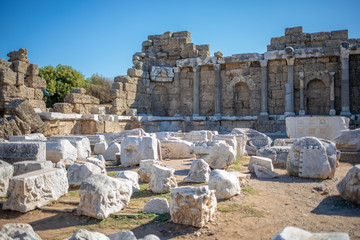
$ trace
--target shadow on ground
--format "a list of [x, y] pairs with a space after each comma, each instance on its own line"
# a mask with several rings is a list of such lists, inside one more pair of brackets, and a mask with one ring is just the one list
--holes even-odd
[[323, 199], [315, 209], [311, 211], [312, 213], [320, 215], [333, 215], [349, 217], [359, 217], [360, 215], [360, 207], [354, 205], [347, 201], [343, 199], [338, 195], [333, 195]]

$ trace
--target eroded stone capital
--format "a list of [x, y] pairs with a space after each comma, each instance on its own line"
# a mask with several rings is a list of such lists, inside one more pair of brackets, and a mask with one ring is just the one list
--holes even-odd
[[295, 58], [289, 57], [287, 57], [286, 60], [288, 66], [293, 66], [295, 61]]

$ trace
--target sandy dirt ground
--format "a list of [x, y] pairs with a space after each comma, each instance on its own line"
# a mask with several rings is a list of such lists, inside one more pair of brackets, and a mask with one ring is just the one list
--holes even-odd
[[[128, 218], [122, 218], [122, 221], [113, 220], [98, 220], [76, 214], [76, 204], [79, 200], [75, 190], [43, 210], [36, 210], [26, 213], [0, 210], [0, 227], [7, 223], [29, 223], [43, 239], [63, 239], [71, 236], [76, 230], [83, 228], [108, 234], [123, 230], [132, 230], [138, 239], [148, 234], [155, 234], [162, 239], [269, 239], [287, 226], [295, 226], [313, 232], [348, 232], [352, 240], [360, 238], [360, 207], [351, 204], [341, 199], [336, 189], [336, 185], [353, 165], [348, 163], [340, 163], [334, 179], [324, 180], [303, 179], [287, 176], [285, 169], [274, 169], [280, 174], [280, 178], [270, 179], [258, 179], [252, 176], [250, 180], [250, 186], [243, 189], [242, 194], [225, 201], [218, 202], [218, 208], [215, 221], [209, 223], [202, 228], [174, 224], [169, 220], [158, 221], [154, 219], [148, 220], [131, 220], [131, 214], [143, 208], [147, 200], [138, 199], [119, 213], [129, 214]], [[185, 185], [181, 182], [188, 173], [192, 160], [172, 160], [162, 162], [176, 169], [175, 173], [179, 185]], [[114, 173], [125, 169], [115, 166], [109, 165], [107, 170]], [[237, 169], [243, 172], [247, 172], [246, 163], [239, 164]], [[157, 194], [147, 195], [147, 199], [157, 197]], [[137, 171], [137, 167], [129, 170]]]

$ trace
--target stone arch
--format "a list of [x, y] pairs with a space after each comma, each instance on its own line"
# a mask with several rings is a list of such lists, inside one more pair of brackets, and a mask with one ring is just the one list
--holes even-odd
[[330, 94], [329, 89], [323, 81], [319, 79], [313, 79], [309, 81], [308, 80], [306, 87], [306, 106], [307, 114], [310, 115], [327, 115], [329, 114], [330, 106]]
[[151, 100], [151, 111], [152, 115], [157, 116], [168, 116], [169, 114], [169, 99], [168, 90], [165, 86], [159, 85], [157, 85], [152, 88], [150, 102]]
[[234, 115], [237, 116], [243, 116], [250, 115], [250, 90], [248, 84], [244, 82], [239, 82], [234, 86], [233, 103]]

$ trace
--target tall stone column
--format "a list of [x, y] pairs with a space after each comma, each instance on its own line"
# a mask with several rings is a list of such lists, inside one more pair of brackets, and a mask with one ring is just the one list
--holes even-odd
[[221, 108], [222, 88], [221, 69], [221, 65], [219, 64], [214, 64], [215, 76], [215, 104], [214, 108], [215, 112], [215, 116], [221, 116]]
[[174, 115], [181, 115], [181, 104], [182, 100], [181, 97], [181, 93], [180, 76], [180, 69], [179, 67], [175, 67], [173, 68], [174, 74], [174, 80], [176, 83], [178, 87], [178, 97], [177, 106], [177, 110], [175, 112], [177, 113]]
[[263, 120], [267, 120], [268, 118], [268, 75], [267, 71], [268, 60], [260, 60], [261, 70], [261, 111], [260, 115]]
[[330, 108], [329, 115], [333, 116], [336, 115], [335, 106], [335, 82], [334, 75], [335, 77], [335, 72], [329, 72], [330, 78]]
[[193, 75], [194, 73], [193, 80], [193, 116], [199, 116], [200, 112], [200, 70], [199, 66], [194, 66], [193, 69]]
[[299, 115], [305, 115], [304, 98], [304, 76], [305, 78], [304, 72], [299, 72], [300, 88], [300, 106]]
[[290, 57], [292, 58], [287, 57], [286, 59], [287, 63], [288, 71], [288, 81], [285, 85], [285, 115], [289, 116], [295, 115], [294, 110], [294, 90], [293, 86], [294, 78], [294, 66], [295, 58]]
[[349, 51], [347, 50], [342, 50], [341, 53], [341, 111], [340, 115], [345, 116], [349, 116], [351, 115], [350, 110], [350, 97], [349, 68]]

